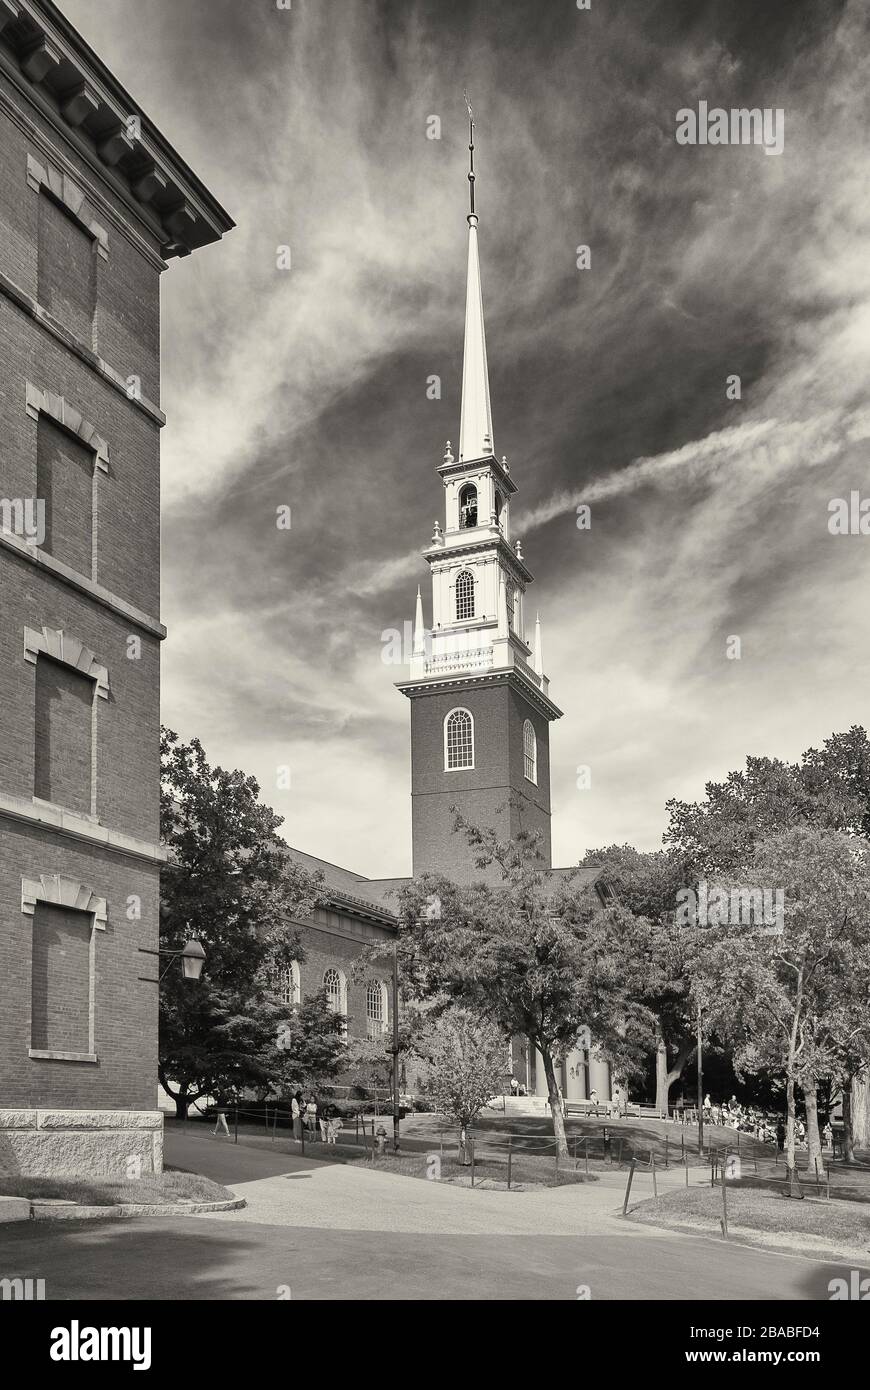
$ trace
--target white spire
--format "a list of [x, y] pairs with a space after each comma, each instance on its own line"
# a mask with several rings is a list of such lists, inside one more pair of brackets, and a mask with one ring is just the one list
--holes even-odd
[[420, 587], [418, 585], [415, 620], [413, 650], [413, 656], [421, 656], [425, 655], [425, 634], [422, 599]]
[[466, 461], [488, 456], [493, 453], [494, 446], [487, 359], [477, 230], [478, 224], [474, 202], [475, 179], [473, 158], [474, 146], [474, 126], [471, 108], [469, 104], [470, 138], [470, 164], [469, 179], [471, 199], [471, 210], [469, 216], [469, 244], [459, 459]]
[[533, 669], [539, 676], [543, 677], [543, 652], [542, 627], [539, 612], [536, 616], [533, 661]]

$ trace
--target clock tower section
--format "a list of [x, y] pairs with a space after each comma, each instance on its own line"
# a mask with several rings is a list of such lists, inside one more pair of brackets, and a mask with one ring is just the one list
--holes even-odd
[[511, 535], [510, 507], [517, 488], [506, 459], [497, 457], [494, 448], [478, 244], [478, 218], [474, 210], [473, 127], [472, 123], [467, 293], [459, 450], [455, 456], [449, 442], [439, 469], [445, 497], [445, 521], [437, 523], [424, 557], [432, 573], [432, 627], [425, 628], [422, 595], [418, 589], [410, 678], [397, 686], [411, 701], [413, 873], [442, 872], [458, 882], [501, 879], [498, 869], [479, 870], [464, 835], [454, 831], [455, 810], [476, 826], [493, 828], [502, 840], [514, 838], [520, 829], [539, 832], [547, 868], [551, 865], [549, 725], [562, 714], [551, 700], [544, 670], [540, 619], [528, 624], [527, 591], [534, 578], [524, 563], [521, 543]]

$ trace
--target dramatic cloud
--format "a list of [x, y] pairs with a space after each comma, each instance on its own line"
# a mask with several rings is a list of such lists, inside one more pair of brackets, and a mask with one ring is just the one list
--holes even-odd
[[[542, 610], [551, 693], [566, 715], [553, 729], [554, 857], [562, 864], [611, 839], [657, 844], [668, 795], [694, 796], [751, 752], [790, 756], [864, 716], [868, 671], [865, 538], [829, 535], [828, 501], [864, 484], [870, 423], [866, 401], [870, 348], [869, 197], [864, 149], [866, 16], [862, 0], [638, 0], [581, 11], [558, 1], [300, 0], [287, 12], [267, 0], [151, 0], [131, 27], [128, 0], [65, 0], [65, 10], [239, 222], [224, 243], [172, 266], [164, 281], [164, 616], [171, 630], [165, 651], [164, 719], [185, 734], [199, 733], [213, 758], [255, 771], [297, 845], [375, 876], [409, 871], [408, 705], [392, 688], [404, 671], [384, 664], [382, 633], [411, 619], [417, 583], [428, 600], [422, 551], [444, 506], [437, 469], [446, 439], [458, 433], [466, 194], [463, 86], [468, 83], [478, 115], [478, 196], [496, 441], [521, 489], [513, 515], [536, 581], [526, 613]], [[675, 112], [703, 100], [720, 107], [777, 107], [785, 110], [785, 151], [772, 158], [756, 147], [678, 147]], [[577, 530], [579, 504], [592, 506], [592, 531]], [[275, 528], [279, 505], [292, 507], [292, 531]], [[592, 768], [592, 791], [576, 790], [579, 765]], [[726, 399], [728, 376], [741, 376], [741, 400]], [[430, 115], [441, 118], [442, 140], [425, 138]], [[426, 399], [429, 376], [442, 378], [441, 400]], [[576, 269], [580, 244], [591, 247], [591, 270]], [[742, 660], [725, 658], [731, 636], [741, 637]], [[292, 270], [276, 268], [280, 246], [290, 246]], [[292, 767], [291, 791], [276, 787], [281, 766]]]

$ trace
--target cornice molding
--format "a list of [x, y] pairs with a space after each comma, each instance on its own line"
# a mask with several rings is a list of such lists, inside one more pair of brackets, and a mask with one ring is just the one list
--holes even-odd
[[234, 226], [231, 218], [51, 0], [2, 0], [0, 7], [0, 63], [9, 76], [124, 201], [130, 210], [152, 228], [162, 245], [163, 257], [180, 256], [219, 239]]

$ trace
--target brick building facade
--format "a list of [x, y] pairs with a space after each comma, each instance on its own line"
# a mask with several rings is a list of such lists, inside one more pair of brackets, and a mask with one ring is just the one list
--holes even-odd
[[233, 223], [50, 0], [0, 0], [0, 334], [5, 362], [0, 387], [0, 698], [4, 733], [0, 758], [0, 1166], [46, 1172], [74, 1167], [112, 1174], [161, 1166], [161, 1121], [156, 1109], [157, 992], [153, 959], [141, 953], [158, 945], [159, 824], [160, 502], [160, 277], [169, 260], [219, 239]]

